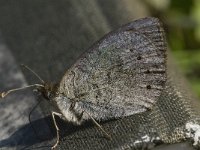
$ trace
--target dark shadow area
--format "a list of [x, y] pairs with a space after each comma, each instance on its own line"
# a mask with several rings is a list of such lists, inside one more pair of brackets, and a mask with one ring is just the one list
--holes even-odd
[[[8, 148], [16, 147], [24, 150], [31, 149], [49, 149], [54, 144], [56, 137], [56, 132], [54, 124], [51, 116], [47, 116], [47, 117], [32, 121], [28, 124], [25, 125], [19, 129], [13, 134], [8, 138], [1, 141], [0, 142], [0, 147], [3, 148], [7, 147]], [[60, 130], [60, 139], [65, 138], [72, 134], [81, 130], [86, 130], [92, 127], [95, 127], [97, 131], [97, 133], [101, 131], [96, 127], [95, 126], [92, 121], [88, 121], [84, 123], [80, 126], [73, 125], [72, 123], [68, 122], [65, 121], [56, 116], [56, 122]], [[97, 138], [101, 138], [106, 139], [102, 134], [102, 136], [98, 134], [96, 136], [92, 136], [90, 137], [86, 136], [82, 136], [80, 139], [83, 140], [86, 138], [92, 138], [90, 139]], [[43, 123], [44, 121], [48, 124], [50, 128], [53, 133], [49, 133], [47, 129], [46, 131]], [[73, 142], [74, 138], [70, 138], [66, 139]], [[115, 120], [110, 120], [112, 121], [107, 121], [100, 124], [102, 124], [113, 121]], [[45, 145], [43, 144], [48, 144], [49, 143], [49, 145]], [[76, 140], [77, 139], [79, 139], [77, 136]], [[36, 146], [36, 145], [40, 145], [41, 146]], [[35, 145], [34, 146], [34, 147], [31, 146]], [[51, 141], [53, 142], [49, 142], [50, 141]]]
[[[44, 126], [43, 128], [43, 122], [46, 121], [51, 122], [51, 116], [44, 118], [36, 120], [37, 121], [33, 121], [30, 123], [25, 125], [19, 129], [13, 134], [8, 138], [4, 140], [0, 141], [0, 147], [15, 147], [28, 146], [43, 142], [49, 140], [53, 139], [53, 137], [51, 133], [47, 132], [47, 129], [46, 131]], [[35, 132], [34, 130], [35, 128]]]

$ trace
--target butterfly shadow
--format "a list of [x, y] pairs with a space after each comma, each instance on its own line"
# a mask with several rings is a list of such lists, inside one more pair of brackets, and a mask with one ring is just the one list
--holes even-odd
[[0, 141], [0, 148], [10, 148], [23, 149], [23, 147], [26, 147], [31, 146], [37, 144], [42, 143], [46, 141], [52, 140], [54, 136], [46, 123], [47, 122], [51, 121], [51, 117], [49, 116], [47, 117], [46, 117], [29, 122], [31, 123], [26, 124], [20, 128], [15, 131], [11, 136], [6, 139]]
[[[16, 130], [11, 136], [6, 139], [0, 141], [0, 148], [14, 148], [26, 150], [31, 149], [50, 149], [51, 147], [55, 142], [57, 137], [56, 136], [56, 130], [51, 115], [48, 116], [40, 119], [39, 119], [32, 121], [29, 123]], [[86, 122], [82, 125], [81, 126], [77, 126], [71, 123], [67, 122], [63, 120], [58, 117], [56, 117], [56, 122], [60, 130], [60, 135], [61, 139], [67, 137], [68, 140], [72, 140], [75, 138], [80, 138], [77, 136], [72, 136], [75, 134], [80, 132], [78, 131], [86, 130], [89, 128], [96, 126], [90, 121]], [[91, 137], [85, 136], [85, 138], [95, 138], [97, 137], [91, 135]], [[100, 137], [98, 133], [98, 138], [106, 138], [102, 135]], [[84, 139], [84, 136], [82, 136], [81, 139]]]

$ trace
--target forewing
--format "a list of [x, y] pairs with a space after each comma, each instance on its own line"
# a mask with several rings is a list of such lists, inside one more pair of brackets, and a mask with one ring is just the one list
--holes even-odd
[[68, 98], [72, 100], [79, 101], [84, 104], [85, 103], [91, 104], [93, 110], [101, 108], [101, 111], [105, 109], [106, 113], [119, 110], [123, 113], [117, 115], [126, 116], [141, 112], [151, 108], [160, 95], [164, 87], [166, 80], [166, 58], [165, 54], [166, 50], [166, 44], [164, 31], [158, 19], [154, 18], [144, 18], [128, 24], [110, 33], [104, 37], [98, 42], [71, 67], [64, 76], [60, 84], [60, 93], [64, 94]]

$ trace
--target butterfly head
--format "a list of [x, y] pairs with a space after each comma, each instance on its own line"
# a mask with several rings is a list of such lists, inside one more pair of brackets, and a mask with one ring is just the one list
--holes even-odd
[[4, 92], [0, 92], [0, 98], [4, 98], [5, 97], [10, 93], [20, 90], [32, 87], [35, 87], [37, 91], [41, 93], [44, 97], [45, 98], [48, 100], [50, 100], [54, 97], [56, 96], [58, 87], [58, 84], [57, 84], [46, 82], [43, 80], [42, 80], [40, 76], [33, 71], [33, 70], [26, 66], [22, 64], [22, 68], [23, 67], [27, 69], [33, 73], [33, 74], [42, 82], [38, 84], [34, 84], [22, 87], [12, 89]]
[[42, 94], [45, 99], [50, 100], [54, 97], [56, 96], [58, 85], [53, 83], [46, 82], [42, 85], [44, 86], [37, 87], [37, 90]]

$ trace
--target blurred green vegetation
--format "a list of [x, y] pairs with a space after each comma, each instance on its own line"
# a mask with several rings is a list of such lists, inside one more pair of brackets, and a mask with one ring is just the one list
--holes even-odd
[[189, 50], [181, 51], [173, 51], [175, 58], [177, 58], [178, 65], [179, 65], [191, 83], [193, 89], [197, 94], [200, 99], [200, 50], [194, 50], [196, 51], [191, 50], [187, 49]]
[[153, 0], [151, 1], [145, 0], [149, 7], [153, 16], [158, 16], [164, 23], [167, 34], [167, 38], [169, 46], [173, 53], [175, 57], [176, 61], [191, 83], [192, 87], [199, 97], [200, 99], [200, 1], [198, 0]]

